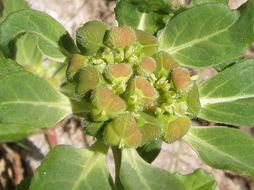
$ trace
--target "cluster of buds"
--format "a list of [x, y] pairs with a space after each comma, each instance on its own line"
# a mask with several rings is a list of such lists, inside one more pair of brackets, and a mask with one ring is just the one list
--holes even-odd
[[102, 21], [90, 21], [78, 29], [76, 35], [76, 41], [80, 52], [72, 56], [68, 61], [67, 78], [69, 82], [75, 84], [75, 96], [81, 101], [86, 101], [89, 105], [87, 109], [89, 110], [85, 116], [85, 128], [88, 133], [104, 140], [108, 144], [122, 148], [127, 147], [138, 147], [156, 140], [161, 139], [168, 143], [172, 143], [184, 136], [190, 127], [189, 110], [186, 101], [188, 93], [193, 85], [190, 75], [188, 70], [179, 66], [169, 54], [158, 50], [157, 37], [139, 30], [134, 30], [126, 26], [120, 27], [112, 27], [110, 30]]

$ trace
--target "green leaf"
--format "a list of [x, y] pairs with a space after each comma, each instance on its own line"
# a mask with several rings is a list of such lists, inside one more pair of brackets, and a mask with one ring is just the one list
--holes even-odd
[[12, 13], [20, 10], [29, 8], [29, 7], [28, 3], [24, 0], [0, 0], [0, 4], [2, 4], [3, 8], [3, 10], [1, 14], [0, 22], [5, 19], [8, 15]]
[[134, 5], [140, 9], [144, 11], [150, 11], [162, 13], [170, 13], [170, 12], [172, 9], [172, 3], [171, 5], [172, 0], [155, 0], [157, 1], [151, 0], [129, 0], [129, 2], [130, 2]]
[[71, 108], [69, 100], [64, 96], [54, 90], [47, 82], [42, 79], [35, 76], [25, 71], [18, 65], [14, 62], [10, 60], [6, 60], [2, 58], [0, 62], [0, 124], [12, 124], [24, 126], [25, 125], [33, 126], [39, 128], [50, 127], [71, 113]]
[[228, 1], [230, 0], [191, 0], [191, 2], [190, 6], [195, 6], [200, 4], [209, 3], [215, 3], [228, 4]]
[[16, 40], [16, 50], [15, 61], [20, 64], [23, 65], [37, 64], [41, 64], [43, 59], [43, 58], [42, 54], [37, 46], [37, 39], [35, 35], [28, 33], [25, 34]]
[[253, 31], [254, 33], [254, 16], [253, 14], [254, 2], [250, 0], [247, 5], [242, 8], [240, 12], [230, 10], [227, 5], [215, 3], [209, 4], [203, 4], [192, 8], [177, 15], [171, 20], [167, 24], [166, 28], [159, 34], [160, 49], [166, 51], [171, 54], [176, 61], [183, 65], [193, 67], [203, 67], [228, 63], [232, 62], [243, 55], [245, 51], [251, 44], [254, 40]]
[[81, 149], [77, 149], [67, 146], [58, 146], [50, 152], [44, 160], [41, 165], [37, 170], [33, 179], [29, 190], [82, 190], [86, 189], [103, 190], [111, 190], [110, 181], [110, 176], [107, 170], [106, 161], [106, 153], [104, 150], [103, 152], [90, 150]]
[[150, 144], [145, 144], [145, 145], [137, 149], [138, 154], [146, 161], [149, 163], [153, 162], [157, 157], [159, 154], [161, 150], [162, 142], [161, 140], [155, 140], [149, 143]]
[[6, 142], [10, 142], [17, 141], [21, 140], [34, 133], [39, 132], [39, 129], [28, 125], [12, 124], [1, 124], [1, 121], [0, 124], [0, 143]]
[[31, 179], [25, 179], [27, 180], [23, 180], [17, 187], [17, 190], [29, 190], [29, 186], [31, 181]]
[[224, 70], [216, 76], [206, 82], [201, 86], [200, 91], [201, 110], [198, 117], [211, 121], [229, 124], [234, 125], [241, 125], [254, 126], [254, 117], [253, 113], [254, 107], [254, 85], [253, 81], [254, 65], [254, 60], [247, 60]]
[[4, 57], [0, 55], [0, 79], [5, 76], [11, 73], [13, 73], [18, 72], [23, 70], [23, 69], [20, 65], [16, 64], [13, 60], [9, 59], [5, 59]]
[[38, 47], [44, 55], [53, 60], [60, 61], [64, 61], [65, 57], [62, 52], [66, 51], [65, 49], [61, 48], [59, 44], [62, 44], [62, 41], [68, 41], [65, 39], [69, 39], [69, 35], [64, 28], [64, 27], [51, 17], [46, 14], [37, 11], [31, 10], [23, 10], [14, 13], [8, 16], [5, 20], [0, 26], [0, 47], [7, 58], [13, 56], [12, 48], [10, 47], [15, 39], [20, 35], [27, 32], [33, 34], [37, 37], [38, 42]]
[[186, 189], [187, 190], [215, 190], [216, 186], [216, 182], [211, 174], [207, 173], [200, 169], [196, 170], [194, 172], [187, 175], [185, 175], [175, 174], [175, 178], [176, 176], [184, 185]]
[[[151, 33], [155, 33], [159, 28], [163, 27], [163, 23], [162, 21], [163, 17], [164, 16], [157, 13], [150, 12], [148, 13], [139, 11], [136, 5], [131, 4], [128, 0], [121, 0], [117, 5], [115, 9], [116, 18], [120, 26], [125, 26], [123, 25], [129, 26], [133, 28], [145, 31]], [[130, 13], [131, 10], [131, 15]]]
[[253, 138], [240, 131], [236, 129], [229, 128], [215, 127], [205, 127], [201, 128], [192, 128], [189, 132], [183, 139], [188, 142], [199, 155], [204, 162], [212, 167], [219, 169], [230, 170], [236, 172], [240, 174], [249, 176], [254, 177], [254, 142]]
[[185, 190], [184, 186], [183, 185], [177, 178], [172, 175], [171, 175], [165, 171], [155, 168], [154, 168], [149, 164], [144, 161], [137, 153], [135, 149], [124, 149], [122, 152], [122, 162], [120, 170], [120, 179], [122, 184], [125, 189], [126, 190], [157, 190], [155, 189], [162, 190]]

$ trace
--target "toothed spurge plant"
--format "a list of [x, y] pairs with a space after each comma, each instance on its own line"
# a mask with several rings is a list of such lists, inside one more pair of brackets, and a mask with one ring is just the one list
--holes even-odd
[[[0, 142], [18, 141], [45, 128], [51, 127], [70, 114], [78, 116], [82, 122], [84, 134], [94, 136], [94, 143], [89, 149], [78, 149], [64, 145], [52, 149], [36, 171], [32, 179], [21, 184], [18, 188], [28, 190], [81, 190], [85, 189], [102, 190], [114, 189], [121, 190], [215, 190], [216, 183], [212, 175], [199, 169], [187, 175], [171, 173], [155, 168], [150, 164], [159, 154], [162, 143], [174, 143], [179, 140], [187, 142], [197, 153], [204, 162], [214, 168], [232, 171], [253, 178], [254, 174], [254, 139], [240, 131], [239, 127], [254, 126], [254, 120], [254, 76], [254, 61], [243, 56], [254, 41], [254, 1], [249, 0], [236, 10], [231, 10], [226, 1], [210, 0], [194, 0], [187, 6], [177, 6], [169, 0], [117, 0], [115, 11], [117, 24], [111, 27], [98, 19], [87, 22], [78, 28], [73, 39], [59, 23], [46, 14], [29, 9], [25, 1], [11, 0], [2, 0], [2, 15], [0, 27]], [[106, 159], [109, 149], [113, 152], [115, 172], [113, 180], [107, 168]], [[192, 121], [198, 118], [212, 122], [214, 126], [192, 126]], [[206, 67], [217, 73], [207, 81], [202, 76]], [[12, 6], [14, 2], [18, 6]]]

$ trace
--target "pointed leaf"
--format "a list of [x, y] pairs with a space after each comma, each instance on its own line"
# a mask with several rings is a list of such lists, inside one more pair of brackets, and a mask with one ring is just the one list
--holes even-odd
[[253, 81], [254, 65], [254, 60], [247, 60], [224, 70], [216, 76], [206, 82], [201, 86], [200, 91], [201, 110], [199, 116], [202, 118], [212, 121], [235, 125], [243, 125], [254, 126], [254, 117], [253, 113], [254, 107], [254, 85]]
[[50, 152], [47, 156], [43, 161], [41, 165], [37, 170], [33, 179], [32, 180], [29, 190], [74, 190], [95, 189], [112, 190], [109, 180], [110, 180], [110, 176], [107, 170], [106, 163], [106, 157], [105, 152], [93, 151], [94, 150], [77, 149], [67, 146], [58, 146]]
[[4, 20], [8, 15], [12, 13], [20, 10], [29, 8], [29, 7], [28, 3], [24, 0], [0, 0], [0, 4], [1, 2], [3, 7], [3, 12], [2, 10], [0, 21]]
[[65, 57], [62, 52], [67, 51], [60, 47], [61, 42], [65, 40], [65, 41], [71, 41], [68, 34], [62, 25], [61, 25], [55, 20], [51, 17], [46, 14], [33, 10], [21, 10], [10, 15], [0, 26], [0, 47], [6, 57], [10, 57], [14, 55], [10, 46], [13, 41], [21, 34], [25, 32], [31, 33], [35, 35], [38, 40], [38, 47], [44, 55], [54, 60], [59, 61], [64, 61]]
[[47, 82], [21, 69], [15, 62], [9, 60], [1, 59], [0, 60], [0, 124], [12, 124], [24, 126], [24, 125], [33, 126], [39, 128], [50, 127], [71, 113], [70, 103], [68, 99], [64, 96], [55, 91]]
[[20, 64], [23, 65], [37, 64], [41, 64], [43, 59], [43, 55], [42, 54], [37, 46], [37, 37], [32, 34], [27, 33], [27, 34], [24, 35], [17, 39], [16, 44], [16, 50], [15, 61]]
[[204, 162], [212, 167], [219, 169], [229, 170], [245, 175], [249, 176], [254, 177], [254, 142], [253, 138], [240, 131], [236, 129], [219, 127], [204, 127], [200, 128], [192, 128], [189, 132], [183, 139], [188, 142], [198, 154]]
[[207, 173], [200, 169], [199, 169], [195, 171], [194, 172], [187, 175], [185, 175], [175, 174], [175, 178], [176, 176], [184, 185], [187, 190], [215, 190], [216, 186], [216, 182], [214, 178], [211, 174]]
[[[116, 18], [120, 26], [129, 26], [133, 28], [145, 31], [150, 33], [154, 33], [160, 28], [163, 26], [163, 21], [162, 23], [163, 15], [151, 12], [148, 13], [142, 12], [134, 5], [127, 0], [120, 0], [122, 1], [118, 2], [115, 10], [116, 16]], [[130, 13], [131, 10], [131, 15]]]
[[0, 123], [0, 143], [7, 142], [12, 142], [21, 140], [25, 138], [30, 135], [35, 134], [33, 133], [39, 132], [39, 129], [35, 127], [27, 125], [11, 124], [1, 124], [1, 121]]
[[126, 190], [139, 190], [143, 189], [148, 190], [156, 190], [154, 189], [163, 190], [185, 190], [185, 189], [182, 183], [175, 177], [164, 171], [153, 167], [142, 159], [137, 153], [135, 149], [124, 149], [122, 152], [122, 161], [120, 171], [120, 178], [121, 182]]
[[241, 10], [241, 12], [230, 10], [227, 5], [217, 3], [203, 4], [192, 8], [177, 15], [171, 20], [167, 24], [166, 28], [161, 33], [159, 37], [160, 45], [161, 49], [171, 54], [179, 64], [194, 67], [203, 67], [225, 63], [230, 63], [234, 60], [242, 56], [247, 48], [249, 47], [254, 40], [253, 34], [254, 26], [253, 22], [254, 16], [253, 14], [254, 2], [250, 0]]

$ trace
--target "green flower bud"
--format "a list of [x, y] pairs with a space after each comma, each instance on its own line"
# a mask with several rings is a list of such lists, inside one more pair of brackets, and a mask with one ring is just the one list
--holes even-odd
[[78, 84], [76, 88], [76, 94], [78, 94], [80, 96], [85, 96], [86, 93], [91, 90], [95, 88], [101, 84], [103, 83], [103, 78], [101, 74], [95, 66], [88, 66], [80, 70], [79, 76], [79, 80]]
[[165, 121], [166, 118], [164, 118], [165, 123], [164, 128], [164, 135], [163, 140], [168, 143], [172, 143], [182, 138], [188, 131], [190, 127], [191, 123], [190, 119], [186, 117], [181, 117], [171, 116], [171, 118], [167, 118], [169, 119]]
[[87, 55], [91, 55], [97, 52], [100, 48], [104, 46], [103, 42], [105, 34], [106, 34], [107, 28], [106, 24], [100, 21], [98, 21], [94, 20], [96, 21], [91, 21], [86, 23], [81, 27], [77, 30], [76, 35], [76, 39], [77, 45], [80, 50], [82, 54]]
[[136, 39], [136, 35], [134, 31], [128, 27], [126, 26], [122, 26], [124, 27], [113, 27], [109, 32], [107, 38], [107, 43], [114, 48], [125, 48], [125, 47], [133, 45]]
[[157, 54], [158, 48], [158, 42], [156, 37], [150, 34], [140, 30], [136, 30], [135, 32], [136, 32], [137, 41], [141, 44], [140, 49], [140, 51], [139, 49], [141, 55], [143, 54], [147, 56], [153, 56], [156, 52]]
[[135, 119], [131, 114], [123, 114], [121, 115], [120, 115], [107, 125], [104, 131], [104, 140], [109, 144], [114, 146], [118, 146], [121, 148], [130, 148], [130, 147], [134, 148], [139, 146], [142, 142], [142, 134], [140, 130], [137, 126]]
[[126, 110], [126, 105], [125, 101], [118, 96], [113, 93], [112, 91], [107, 88], [103, 87], [98, 87], [93, 91], [92, 98], [92, 102], [95, 107], [92, 111], [92, 116], [95, 121], [105, 121], [118, 115], [122, 113]]
[[128, 81], [131, 77], [133, 73], [132, 68], [130, 65], [122, 63], [123, 64], [113, 64], [107, 65], [106, 69], [105, 70], [105, 75], [107, 79], [113, 83], [124, 83]]
[[83, 56], [78, 54], [74, 54], [69, 61], [68, 66], [66, 73], [66, 76], [68, 80], [72, 80], [76, 74], [77, 74], [80, 69], [81, 69], [87, 64], [88, 60]]
[[176, 90], [179, 91], [185, 90], [186, 88], [190, 87], [190, 86], [192, 83], [189, 71], [188, 70], [188, 69], [183, 68], [179, 67], [175, 69], [174, 69], [172, 73], [172, 79]]
[[114, 62], [115, 60], [113, 59], [115, 59], [114, 56], [114, 55], [111, 49], [107, 48], [106, 47], [102, 55], [103, 59], [109, 64], [115, 63]]
[[124, 51], [121, 49], [114, 49], [116, 50], [111, 50], [113, 51], [114, 59], [114, 63], [119, 63], [123, 62], [125, 58]]
[[133, 46], [128, 46], [130, 47], [126, 47], [124, 51], [124, 55], [125, 59], [127, 59], [131, 57], [132, 57], [135, 52], [135, 47]]
[[174, 69], [178, 67], [178, 66], [177, 62], [173, 59], [171, 55], [165, 52], [158, 52], [154, 57], [156, 61], [157, 65], [157, 68], [155, 72], [157, 77], [163, 77], [161, 76], [167, 77], [170, 72]]
[[141, 61], [138, 66], [137, 70], [140, 75], [148, 77], [152, 75], [151, 74], [155, 71], [157, 66], [155, 60], [151, 57], [143, 57]]
[[86, 133], [93, 136], [97, 136], [104, 123], [105, 122], [92, 122], [86, 121], [83, 123], [85, 132]]
[[144, 109], [149, 109], [155, 106], [156, 105], [156, 101], [158, 97], [158, 94], [156, 90], [146, 79], [147, 78], [136, 76], [130, 83], [126, 93], [127, 94], [128, 102], [129, 104], [134, 106], [134, 107], [139, 109], [140, 104]]
[[149, 115], [142, 112], [141, 112], [139, 117], [137, 119], [138, 126], [140, 129], [143, 135], [142, 145], [143, 144], [147, 144], [155, 140], [156, 140], [161, 137], [162, 133], [162, 125], [160, 121], [159, 121], [155, 118]]

